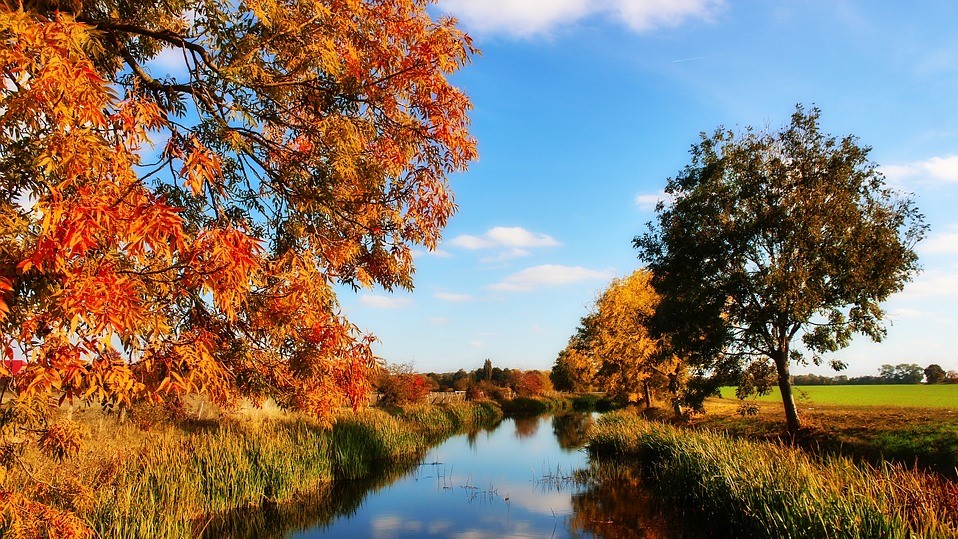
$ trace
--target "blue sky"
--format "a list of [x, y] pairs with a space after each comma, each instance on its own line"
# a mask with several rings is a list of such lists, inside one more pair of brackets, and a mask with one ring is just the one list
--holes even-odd
[[[925, 271], [886, 304], [890, 319], [888, 339], [877, 345], [862, 337], [838, 355], [848, 363], [847, 375], [876, 374], [881, 363], [935, 363], [957, 371], [958, 299], [958, 50], [958, 3], [951, 1], [906, 3], [894, 1], [534, 0], [441, 0], [436, 11], [456, 15], [483, 52], [454, 79], [473, 99], [472, 130], [479, 140], [480, 160], [451, 180], [459, 208], [437, 253], [418, 252], [414, 293], [341, 292], [344, 311], [356, 324], [380, 337], [376, 352], [390, 363], [411, 362], [421, 372], [478, 368], [486, 357], [501, 367], [548, 369], [597, 295], [613, 276], [624, 276], [641, 266], [630, 241], [653, 217], [652, 207], [667, 179], [688, 163], [688, 150], [700, 133], [718, 127], [783, 125], [798, 102], [821, 107], [823, 130], [836, 136], [854, 134], [873, 149], [871, 157], [881, 165], [892, 185], [914, 194], [932, 230], [919, 249]], [[826, 368], [797, 368], [797, 372], [831, 372]]]

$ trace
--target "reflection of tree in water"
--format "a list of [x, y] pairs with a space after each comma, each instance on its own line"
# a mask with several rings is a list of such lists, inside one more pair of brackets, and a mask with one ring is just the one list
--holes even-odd
[[468, 446], [472, 449], [475, 449], [478, 435], [482, 433], [487, 434], [496, 430], [499, 426], [501, 422], [496, 422], [495, 424], [484, 426], [466, 433]]
[[515, 429], [515, 434], [517, 438], [521, 439], [533, 436], [537, 433], [540, 422], [540, 417], [514, 417]]
[[592, 478], [589, 488], [572, 496], [572, 514], [569, 521], [569, 532], [571, 537], [596, 537], [606, 539], [642, 538], [647, 539], [672, 539], [711, 538], [720, 537], [715, 530], [706, 531], [703, 526], [684, 521], [680, 513], [657, 504], [641, 483], [639, 471], [623, 464], [612, 462], [593, 463], [589, 472]]
[[295, 501], [281, 505], [267, 504], [260, 508], [241, 508], [215, 516], [210, 519], [195, 522], [198, 534], [204, 537], [229, 537], [233, 539], [276, 538], [285, 537], [294, 532], [328, 527], [340, 517], [354, 515], [367, 495], [389, 485], [410, 471], [416, 464], [383, 471], [376, 477], [357, 480], [346, 480], [319, 484], [313, 492], [304, 494]]
[[552, 427], [559, 444], [562, 449], [577, 449], [583, 447], [588, 440], [588, 431], [594, 423], [591, 414], [585, 413], [569, 413], [567, 414], [557, 415], [552, 417]]

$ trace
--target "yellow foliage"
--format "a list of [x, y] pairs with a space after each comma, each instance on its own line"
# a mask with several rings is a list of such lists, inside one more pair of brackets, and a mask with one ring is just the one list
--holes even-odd
[[590, 351], [601, 365], [600, 371], [608, 391], [622, 396], [631, 402], [638, 400], [638, 393], [643, 384], [655, 381], [659, 386], [676, 370], [677, 358], [672, 357], [668, 350], [667, 343], [650, 333], [649, 324], [659, 302], [659, 297], [651, 284], [652, 275], [649, 271], [641, 269], [624, 278], [614, 279], [597, 301], [592, 321], [595, 327], [595, 332], [590, 342]]

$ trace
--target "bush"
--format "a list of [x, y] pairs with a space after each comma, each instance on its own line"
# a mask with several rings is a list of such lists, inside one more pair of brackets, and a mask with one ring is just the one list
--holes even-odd
[[380, 394], [379, 404], [390, 406], [400, 406], [423, 401], [430, 391], [430, 380], [423, 375], [404, 371], [404, 366], [392, 367], [384, 372], [380, 377], [377, 384], [377, 388]]

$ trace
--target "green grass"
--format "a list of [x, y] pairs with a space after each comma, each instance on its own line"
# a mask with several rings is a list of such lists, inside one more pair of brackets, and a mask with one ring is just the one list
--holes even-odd
[[644, 420], [633, 413], [615, 412], [602, 418], [592, 433], [589, 451], [597, 460], [612, 459], [611, 466], [620, 466], [627, 462], [637, 462], [648, 487], [655, 493], [692, 515], [702, 516], [714, 529], [725, 529], [732, 537], [803, 538], [945, 538], [958, 536], [958, 501], [955, 484], [935, 475], [913, 471], [887, 464], [877, 468], [859, 465], [842, 457], [815, 458], [800, 450], [781, 445], [733, 438], [718, 433], [683, 429]]
[[[915, 384], [904, 384], [900, 385], [837, 385], [815, 386], [794, 386], [793, 390], [796, 402], [807, 404], [830, 404], [860, 406], [887, 406], [954, 409], [958, 414], [958, 384], [937, 384], [933, 385]], [[781, 394], [776, 386], [770, 394], [759, 396], [755, 400], [766, 402], [781, 402]], [[721, 392], [723, 398], [735, 399], [735, 387], [722, 387]]]

